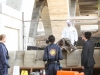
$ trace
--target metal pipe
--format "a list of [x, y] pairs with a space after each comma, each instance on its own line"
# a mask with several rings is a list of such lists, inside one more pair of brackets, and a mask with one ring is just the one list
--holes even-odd
[[23, 51], [24, 49], [24, 44], [25, 46], [24, 41], [24, 12], [22, 12], [22, 31], [23, 37], [22, 35], [23, 39]]

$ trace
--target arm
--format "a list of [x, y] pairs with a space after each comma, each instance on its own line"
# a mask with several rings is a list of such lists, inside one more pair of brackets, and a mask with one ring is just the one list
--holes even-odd
[[62, 51], [60, 47], [59, 48], [58, 56], [59, 60], [62, 60], [63, 58]]
[[87, 59], [88, 47], [86, 43], [84, 43], [83, 46], [83, 48], [81, 56], [81, 66], [84, 66], [87, 61]]

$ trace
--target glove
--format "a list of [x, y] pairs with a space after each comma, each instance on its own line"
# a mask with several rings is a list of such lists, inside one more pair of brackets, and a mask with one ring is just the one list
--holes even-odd
[[10, 68], [9, 64], [6, 64], [7, 68]]
[[74, 46], [78, 45], [77, 44], [76, 40], [74, 43]]

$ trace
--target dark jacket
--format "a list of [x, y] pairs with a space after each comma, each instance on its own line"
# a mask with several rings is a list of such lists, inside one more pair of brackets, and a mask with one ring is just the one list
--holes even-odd
[[[55, 60], [54, 61], [62, 60], [63, 58], [62, 54], [62, 50], [61, 50], [60, 46], [59, 46], [55, 44], [51, 44], [47, 46], [46, 47], [44, 52], [43, 61]], [[52, 53], [53, 53], [53, 54], [52, 55]]]
[[81, 66], [87, 67], [91, 67], [94, 66], [95, 62], [93, 55], [94, 55], [94, 47], [95, 45], [93, 41], [89, 40], [87, 40], [87, 41], [83, 43], [83, 48], [81, 56]]
[[11, 67], [8, 65], [8, 61], [7, 56], [8, 52], [6, 46], [2, 43], [0, 41], [0, 75], [8, 75], [8, 67]]

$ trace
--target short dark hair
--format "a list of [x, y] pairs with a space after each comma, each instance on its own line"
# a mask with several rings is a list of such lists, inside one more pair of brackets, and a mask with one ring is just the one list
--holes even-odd
[[91, 37], [91, 32], [85, 32], [84, 34], [86, 39], [88, 39], [88, 41]]
[[53, 43], [55, 41], [55, 37], [52, 35], [51, 34], [48, 38], [49, 42]]

